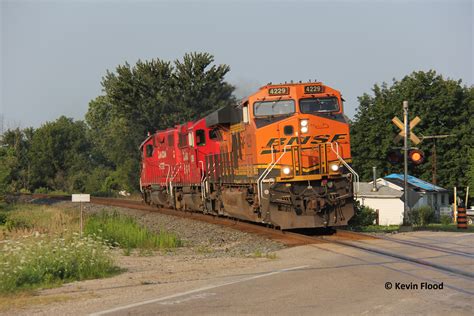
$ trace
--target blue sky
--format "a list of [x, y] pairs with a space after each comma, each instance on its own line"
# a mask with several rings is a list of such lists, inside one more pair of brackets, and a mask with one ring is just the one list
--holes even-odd
[[213, 54], [217, 63], [225, 63], [232, 67], [226, 79], [237, 87], [236, 94], [240, 97], [252, 92], [265, 83], [317, 79], [341, 91], [346, 99], [346, 113], [352, 118], [357, 106], [357, 96], [370, 91], [374, 83], [390, 82], [414, 71], [433, 69], [447, 77], [462, 80], [464, 84], [472, 85], [473, 75], [472, 1], [451, 0], [441, 1], [300, 1], [20, 1], [0, 0], [1, 26], [0, 48], [1, 58], [1, 110], [6, 127], [36, 127], [61, 115], [83, 120], [89, 101], [101, 93], [100, 81], [107, 69], [112, 70], [119, 64], [154, 58], [173, 60], [181, 58], [185, 52], [204, 51]]

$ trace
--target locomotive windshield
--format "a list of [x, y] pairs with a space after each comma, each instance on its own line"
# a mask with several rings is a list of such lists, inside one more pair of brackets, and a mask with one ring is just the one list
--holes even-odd
[[334, 112], [339, 110], [338, 98], [333, 97], [331, 98], [315, 98], [301, 99], [299, 103], [301, 113], [305, 113], [330, 112]]
[[284, 115], [291, 114], [295, 112], [295, 104], [294, 100], [276, 100], [274, 101], [263, 101], [254, 103], [254, 113], [255, 117], [270, 116]]

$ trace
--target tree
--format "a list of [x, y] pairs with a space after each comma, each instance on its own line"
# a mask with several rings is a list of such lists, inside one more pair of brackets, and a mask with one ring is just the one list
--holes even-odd
[[1, 146], [0, 149], [0, 201], [2, 201], [4, 194], [10, 191], [10, 187], [11, 179], [13, 172], [17, 166], [18, 162], [15, 156], [13, 148], [5, 146]]
[[[419, 71], [406, 76], [400, 81], [394, 80], [390, 88], [385, 82], [380, 86], [376, 84], [372, 89], [373, 95], [365, 94], [359, 97], [359, 105], [354, 120], [351, 125], [351, 139], [353, 160], [354, 166], [364, 180], [370, 180], [372, 167], [376, 166], [384, 174], [403, 171], [403, 165], [391, 165], [387, 160], [387, 153], [394, 147], [402, 147], [401, 143], [395, 144], [392, 139], [400, 131], [390, 122], [394, 116], [403, 117], [402, 104], [404, 100], [409, 101], [411, 119], [417, 115], [421, 118], [421, 122], [413, 131], [418, 135], [432, 135], [451, 134], [455, 136], [437, 140], [437, 172], [438, 184], [445, 187], [465, 187], [467, 183], [468, 150], [474, 146], [474, 138], [472, 137], [474, 109], [473, 96], [473, 87], [462, 86], [460, 80], [445, 79], [434, 71], [425, 72]], [[427, 158], [423, 164], [416, 166], [410, 166], [409, 173], [427, 181], [432, 181], [432, 165], [433, 159], [431, 152], [433, 143], [425, 141], [417, 146], [424, 151]]]
[[139, 165], [140, 157], [138, 148], [148, 132], [152, 133], [160, 129], [165, 129], [184, 122], [197, 119], [218, 108], [235, 102], [232, 93], [235, 88], [223, 80], [230, 69], [227, 65], [212, 65], [214, 59], [212, 55], [205, 53], [191, 53], [185, 55], [182, 61], [177, 60], [173, 63], [154, 58], [150, 61], [138, 61], [136, 65], [132, 67], [127, 63], [118, 66], [114, 72], [108, 71], [102, 81], [102, 85], [105, 95], [100, 96], [90, 102], [88, 111], [86, 115], [86, 122], [90, 128], [88, 136], [94, 146], [93, 156], [96, 161], [114, 171], [109, 180], [111, 186], [131, 190], [137, 187], [139, 172]]
[[35, 131], [32, 139], [31, 146], [28, 156], [31, 162], [31, 171], [32, 183], [35, 188], [44, 187], [54, 190], [59, 190], [68, 192], [77, 191], [83, 191], [87, 175], [90, 171], [92, 167], [90, 156], [91, 145], [86, 137], [86, 126], [84, 122], [61, 116], [60, 118], [53, 122], [47, 122]]
[[29, 128], [23, 129], [17, 128], [15, 129], [7, 130], [3, 135], [1, 144], [6, 147], [11, 148], [14, 156], [17, 162], [14, 169], [11, 171], [10, 182], [11, 180], [10, 186], [13, 191], [18, 191], [22, 189], [30, 190], [30, 166], [31, 164], [27, 154], [30, 148], [32, 139], [34, 134], [34, 128]]

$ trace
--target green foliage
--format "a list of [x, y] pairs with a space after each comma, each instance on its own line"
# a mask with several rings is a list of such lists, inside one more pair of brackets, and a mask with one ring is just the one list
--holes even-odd
[[440, 223], [443, 225], [448, 225], [452, 223], [453, 221], [451, 217], [447, 215], [442, 215], [440, 218]]
[[10, 191], [10, 185], [14, 171], [17, 165], [17, 159], [14, 154], [14, 149], [10, 147], [5, 148], [0, 146], [0, 202], [3, 201], [3, 196], [6, 192]]
[[377, 217], [377, 215], [375, 211], [369, 207], [365, 206], [361, 206], [359, 202], [356, 202], [354, 208], [355, 206], [355, 214], [349, 222], [349, 226], [354, 227], [360, 227], [372, 225], [374, 224]]
[[6, 241], [2, 243], [0, 254], [0, 293], [9, 293], [24, 289], [28, 289], [86, 279], [104, 277], [111, 275], [117, 272], [107, 246], [103, 242], [90, 238], [80, 238], [76, 236], [68, 239], [56, 238], [51, 240], [34, 238], [24, 239], [20, 242], [16, 241]]
[[31, 142], [34, 132], [34, 128], [27, 128], [23, 130], [16, 128], [17, 129], [7, 130], [1, 139], [0, 145], [6, 147], [9, 151], [14, 163], [10, 164], [10, 174], [8, 178], [8, 191], [18, 191], [24, 188], [29, 189], [31, 184], [30, 183], [31, 172], [30, 171], [30, 161], [27, 154], [30, 148]]
[[433, 209], [429, 206], [425, 205], [411, 210], [409, 216], [410, 220], [413, 225], [422, 226], [426, 226], [426, 225], [434, 222], [435, 218], [435, 213]]
[[398, 231], [400, 229], [400, 225], [367, 225], [369, 226], [360, 227], [356, 229], [362, 232], [365, 232], [370, 233], [368, 232], [375, 233], [390, 233]]
[[223, 80], [230, 69], [227, 65], [212, 65], [214, 59], [212, 55], [205, 53], [191, 53], [184, 56], [182, 61], [177, 60], [173, 63], [157, 59], [146, 61], [139, 61], [133, 67], [127, 63], [117, 66], [115, 72], [108, 71], [101, 84], [106, 95], [98, 97], [90, 102], [86, 118], [89, 129], [88, 133], [93, 145], [92, 157], [100, 164], [115, 171], [109, 174], [106, 180], [105, 188], [101, 188], [101, 192], [122, 189], [130, 191], [136, 190], [138, 181], [140, 153], [137, 149], [147, 133], [199, 118], [218, 108], [235, 102], [232, 93], [234, 88]]
[[[469, 167], [467, 175], [468, 179], [468, 185], [470, 188], [469, 195], [470, 197], [474, 197], [474, 148], [470, 148], [469, 151]], [[473, 204], [474, 206], [474, 203], [472, 203]]]
[[46, 123], [36, 130], [30, 128], [9, 130], [5, 132], [0, 142], [0, 196], [7, 191], [18, 191], [22, 190], [44, 192], [55, 191], [72, 192], [86, 192], [101, 195], [111, 195], [120, 190], [137, 191], [140, 166], [140, 155], [138, 148], [148, 132], [152, 132], [202, 117], [215, 109], [236, 102], [232, 94], [234, 87], [223, 80], [230, 69], [228, 65], [213, 65], [214, 57], [207, 53], [192, 53], [184, 55], [183, 59], [172, 62], [155, 59], [148, 61], [138, 61], [133, 67], [127, 63], [119, 66], [112, 72], [108, 70], [101, 83], [105, 94], [90, 101], [85, 123], [62, 116], [55, 121]]
[[8, 213], [4, 211], [0, 211], [0, 225], [4, 225], [7, 221], [8, 215]]
[[[380, 86], [376, 84], [372, 89], [373, 95], [365, 94], [359, 97], [359, 106], [351, 127], [351, 142], [354, 167], [361, 176], [362, 180], [370, 180], [372, 167], [376, 166], [384, 174], [395, 173], [402, 173], [403, 165], [391, 165], [386, 159], [388, 151], [398, 145], [392, 142], [399, 130], [390, 120], [395, 116], [403, 119], [402, 102], [408, 100], [411, 118], [418, 116], [422, 119], [413, 131], [418, 135], [436, 135], [453, 134], [453, 137], [444, 138], [436, 140], [437, 162], [437, 174], [438, 184], [445, 187], [465, 187], [468, 181], [466, 168], [469, 164], [468, 150], [474, 147], [474, 137], [472, 137], [472, 128], [474, 124], [474, 88], [462, 86], [460, 81], [445, 78], [433, 71], [424, 72], [420, 71], [406, 76], [400, 81], [394, 80], [390, 87], [385, 82]], [[433, 140], [426, 140], [417, 146], [425, 152], [425, 162], [417, 167], [410, 166], [409, 173], [426, 181], [432, 181]]]
[[92, 216], [87, 220], [84, 231], [87, 235], [98, 236], [115, 246], [119, 246], [129, 251], [134, 248], [163, 249], [175, 248], [181, 246], [182, 242], [176, 235], [162, 230], [157, 234], [152, 233], [147, 229], [141, 226], [131, 217], [115, 213], [111, 214], [103, 211], [102, 213]]
[[59, 190], [71, 192], [84, 190], [84, 183], [87, 173], [90, 169], [89, 153], [91, 148], [90, 143], [86, 137], [86, 125], [81, 121], [74, 121], [63, 116], [53, 122], [48, 122], [36, 130], [33, 136], [31, 147], [28, 153], [31, 162], [32, 184], [36, 187], [46, 187], [53, 190]]

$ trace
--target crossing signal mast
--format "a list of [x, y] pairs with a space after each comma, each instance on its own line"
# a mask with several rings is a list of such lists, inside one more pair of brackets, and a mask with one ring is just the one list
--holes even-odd
[[[417, 165], [421, 164], [424, 160], [424, 152], [416, 148], [410, 148], [410, 140], [416, 145], [422, 141], [413, 133], [411, 131], [421, 120], [418, 116], [409, 122], [408, 101], [403, 101], [403, 109], [404, 117], [403, 124], [396, 116], [391, 120], [401, 130], [394, 140], [396, 142], [400, 141], [403, 137], [404, 145], [402, 149], [403, 153], [404, 167], [404, 211], [403, 226], [409, 226], [409, 212], [408, 197], [409, 193], [408, 186], [408, 162], [410, 161], [412, 164]], [[389, 153], [389, 161], [400, 162], [401, 160], [401, 155], [400, 151], [393, 151]]]

